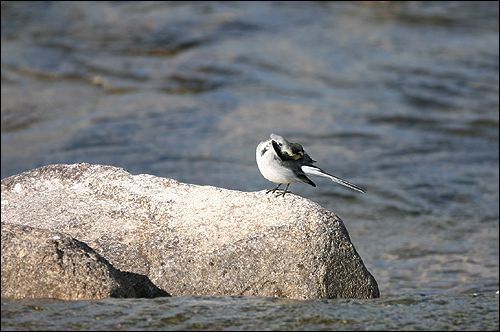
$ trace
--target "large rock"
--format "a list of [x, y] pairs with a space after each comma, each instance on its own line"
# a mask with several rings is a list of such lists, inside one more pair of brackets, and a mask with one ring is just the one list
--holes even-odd
[[112, 297], [136, 297], [136, 293], [129, 283], [104, 259], [85, 244], [66, 235], [45, 230], [20, 225], [6, 224], [2, 223], [1, 246], [2, 250], [1, 265], [1, 289], [2, 297], [15, 298], [58, 298], [68, 300], [79, 300], [98, 299]]
[[116, 269], [105, 259], [84, 243], [61, 233], [14, 224], [6, 224], [2, 221], [1, 226], [1, 290], [2, 298], [57, 298], [67, 300], [85, 300], [115, 297], [121, 298], [170, 296], [153, 284], [145, 277], [133, 273], [123, 272]]
[[[378, 284], [367, 270], [351, 242], [346, 229], [339, 218], [315, 203], [292, 194], [276, 197], [263, 191], [247, 193], [208, 186], [199, 186], [180, 183], [174, 180], [147, 175], [132, 175], [121, 168], [83, 163], [71, 165], [49, 165], [2, 180], [2, 222], [19, 224], [66, 234], [87, 244], [116, 268], [137, 275], [148, 277], [155, 285], [174, 296], [193, 294], [228, 295], [249, 295], [303, 299], [316, 298], [374, 298], [379, 296]], [[2, 287], [5, 278], [2, 269]]]

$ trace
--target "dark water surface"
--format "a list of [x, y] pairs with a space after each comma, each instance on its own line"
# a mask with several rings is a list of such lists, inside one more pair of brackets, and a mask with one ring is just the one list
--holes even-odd
[[348, 299], [344, 300], [321, 299], [308, 301], [251, 297], [188, 296], [175, 298], [141, 299], [110, 299], [95, 301], [18, 300], [14, 301], [2, 301], [2, 330], [22, 329], [33, 330], [227, 330], [421, 330], [498, 330], [498, 296], [490, 295], [444, 296], [400, 295], [371, 300]]
[[[312, 329], [498, 329], [498, 316], [488, 310], [498, 308], [499, 250], [499, 2], [414, 2], [372, 3], [348, 2], [2, 2], [1, 178], [48, 164], [86, 162], [120, 166], [135, 174], [146, 173], [190, 183], [252, 192], [275, 186], [260, 175], [255, 162], [255, 146], [274, 132], [302, 145], [324, 170], [368, 189], [363, 195], [324, 179], [316, 179], [317, 188], [292, 183], [291, 191], [318, 203], [342, 217], [354, 245], [379, 284], [382, 298], [374, 301], [294, 301], [253, 298], [186, 297], [177, 299], [62, 302], [47, 300], [2, 302], [2, 328], [35, 328], [37, 319], [49, 323], [62, 309], [61, 325], [69, 329], [110, 329], [161, 328], [147, 320], [157, 317], [169, 328]], [[306, 314], [296, 316], [294, 310], [306, 310]], [[99, 309], [113, 314], [99, 316]]]

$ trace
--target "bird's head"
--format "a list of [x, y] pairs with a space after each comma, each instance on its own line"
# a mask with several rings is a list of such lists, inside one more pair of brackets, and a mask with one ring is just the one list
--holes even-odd
[[303, 148], [300, 144], [296, 143], [291, 143], [289, 142], [281, 136], [273, 133], [269, 136], [271, 137], [273, 146], [278, 156], [284, 160], [298, 160], [304, 157], [304, 152]]

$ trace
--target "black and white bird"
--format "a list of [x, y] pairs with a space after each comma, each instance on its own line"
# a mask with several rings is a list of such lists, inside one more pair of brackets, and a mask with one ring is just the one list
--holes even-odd
[[297, 143], [291, 143], [281, 136], [276, 134], [272, 133], [269, 140], [260, 142], [256, 150], [256, 158], [258, 167], [262, 175], [268, 180], [272, 182], [279, 183], [277, 187], [268, 191], [274, 193], [283, 184], [287, 184], [282, 196], [284, 196], [287, 192], [290, 183], [300, 182], [316, 187], [316, 184], [310, 180], [308, 176], [324, 177], [357, 191], [365, 193], [365, 189], [361, 187], [335, 176], [329, 174], [325, 172], [320, 168], [314, 165], [315, 161], [306, 153], [301, 145]]

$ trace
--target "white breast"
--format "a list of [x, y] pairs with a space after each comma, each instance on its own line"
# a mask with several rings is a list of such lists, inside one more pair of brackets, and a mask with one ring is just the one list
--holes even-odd
[[[292, 183], [301, 181], [296, 177], [293, 171], [281, 165], [276, 154], [273, 148], [270, 140], [259, 143], [256, 152], [256, 158], [258, 167], [262, 175], [268, 180], [272, 182], [285, 184]], [[262, 155], [262, 151], [265, 147], [266, 150]]]

